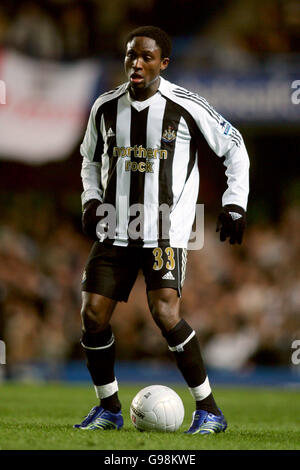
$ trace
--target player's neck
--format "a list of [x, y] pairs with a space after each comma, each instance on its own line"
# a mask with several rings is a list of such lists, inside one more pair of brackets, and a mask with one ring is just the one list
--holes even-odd
[[141, 89], [135, 89], [131, 87], [129, 87], [129, 89], [130, 95], [133, 100], [140, 101], [144, 101], [152, 97], [157, 91], [159, 87], [160, 83], [160, 77], [156, 77], [155, 80], [151, 83], [145, 88]]

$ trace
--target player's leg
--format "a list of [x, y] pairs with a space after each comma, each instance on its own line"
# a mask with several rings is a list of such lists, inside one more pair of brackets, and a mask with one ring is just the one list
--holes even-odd
[[82, 324], [82, 334], [81, 343], [85, 351], [87, 362], [87, 366], [94, 384], [96, 394], [100, 401], [100, 406], [114, 413], [120, 412], [121, 406], [118, 396], [118, 387], [114, 372], [115, 356], [115, 341], [110, 322], [110, 320], [117, 302], [114, 300], [101, 295], [87, 292], [82, 292], [82, 308], [81, 312]]
[[[171, 249], [168, 246], [167, 249], [162, 249], [161, 258], [157, 264], [157, 259], [153, 262], [158, 252], [153, 250], [154, 259], [149, 254], [144, 265], [144, 270], [147, 286], [147, 294], [149, 306], [151, 312], [154, 320], [159, 327], [168, 344], [169, 349], [173, 352], [177, 365], [183, 376], [196, 403], [196, 415], [192, 416], [197, 419], [200, 412], [201, 420], [205, 420], [209, 414], [217, 419], [223, 419], [223, 416], [216, 404], [213, 396], [203, 360], [198, 339], [193, 329], [184, 319], [180, 318], [180, 304], [181, 290], [184, 280], [186, 256], [186, 251], [179, 249]], [[212, 425], [215, 430], [207, 432], [218, 432], [218, 425]]]
[[93, 407], [89, 413], [80, 424], [76, 424], [74, 428], [85, 429], [120, 429], [123, 425], [123, 419], [121, 411], [121, 404], [118, 398], [118, 385], [114, 374], [115, 352], [115, 345], [114, 336], [110, 324], [110, 320], [117, 302], [117, 301], [98, 294], [91, 293], [83, 291], [82, 296], [82, 308], [81, 312], [82, 322], [82, 332], [81, 343], [85, 351], [87, 361], [87, 365], [95, 388], [97, 398], [100, 400], [99, 405]]
[[180, 298], [177, 291], [173, 288], [164, 288], [148, 291], [148, 301], [150, 310], [154, 320], [159, 327], [168, 344], [169, 349], [173, 352], [177, 365], [187, 383], [190, 390], [195, 400], [197, 409], [202, 409], [214, 414], [218, 415], [219, 411], [210, 388], [209, 381], [201, 354], [199, 342], [195, 333], [191, 326], [183, 319], [179, 316], [180, 306]]
[[84, 348], [87, 360], [87, 366], [91, 375], [97, 396], [100, 401], [99, 406], [94, 407], [81, 425], [75, 425], [83, 429], [101, 429], [120, 428], [123, 424], [123, 419], [121, 413], [121, 406], [118, 396], [118, 384], [114, 373], [115, 355], [115, 341], [110, 322], [114, 309], [118, 301], [127, 301], [129, 295], [137, 275], [138, 270], [136, 261], [132, 253], [129, 261], [128, 249], [122, 247], [106, 246], [100, 243], [95, 243], [89, 256], [83, 276], [82, 291], [82, 334], [81, 343]]

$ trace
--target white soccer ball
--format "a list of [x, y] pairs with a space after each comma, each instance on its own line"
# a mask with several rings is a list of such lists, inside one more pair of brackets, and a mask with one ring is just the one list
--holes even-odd
[[182, 400], [176, 392], [170, 388], [162, 385], [151, 385], [139, 391], [132, 401], [130, 408], [130, 416], [133, 424], [139, 431], [156, 431], [173, 432], [179, 429], [184, 419], [184, 408]]

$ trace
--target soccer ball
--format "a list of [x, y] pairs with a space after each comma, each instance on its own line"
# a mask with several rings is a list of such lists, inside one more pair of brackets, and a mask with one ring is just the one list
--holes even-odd
[[139, 391], [132, 401], [130, 408], [130, 416], [133, 424], [139, 431], [158, 431], [173, 432], [179, 429], [183, 421], [184, 415], [184, 408], [182, 400], [176, 392], [170, 388], [162, 385], [151, 385]]

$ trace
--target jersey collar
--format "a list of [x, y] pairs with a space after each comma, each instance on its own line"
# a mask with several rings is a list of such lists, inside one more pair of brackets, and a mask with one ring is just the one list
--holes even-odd
[[166, 94], [168, 90], [168, 86], [169, 82], [161, 76], [160, 77], [160, 82], [158, 90], [162, 95]]
[[129, 81], [126, 85], [125, 91], [127, 92], [127, 96], [128, 100], [133, 107], [138, 111], [140, 111], [144, 109], [150, 105], [157, 97], [158, 92], [162, 95], [166, 94], [168, 90], [168, 84], [169, 82], [161, 76], [160, 77], [160, 83], [157, 92], [149, 98], [147, 100], [141, 101], [134, 100], [131, 98], [129, 90], [130, 83]]

